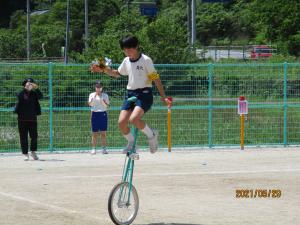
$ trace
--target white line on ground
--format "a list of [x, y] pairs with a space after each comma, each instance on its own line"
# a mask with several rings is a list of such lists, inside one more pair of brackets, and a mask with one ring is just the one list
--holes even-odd
[[[81, 216], [83, 216], [90, 219], [101, 220], [103, 220], [103, 218], [97, 217], [90, 215], [85, 214], [87, 213], [79, 212], [74, 210], [68, 209], [61, 207], [45, 203], [40, 202], [27, 198], [22, 197], [17, 195], [12, 194], [3, 192], [0, 191], [0, 195], [4, 196], [5, 197], [21, 201], [27, 202], [32, 204], [37, 205], [57, 211], [72, 214], [77, 214]], [[107, 221], [109, 221], [108, 218]]]
[[[271, 170], [247, 170], [227, 171], [218, 171], [198, 172], [187, 172], [167, 173], [137, 173], [137, 176], [178, 176], [185, 175], [183, 176], [192, 175], [217, 175], [236, 174], [248, 174], [267, 173], [275, 173], [300, 172], [300, 168], [294, 168], [296, 169], [291, 169]], [[104, 178], [121, 177], [121, 175], [113, 174], [106, 174], [106, 175], [86, 176], [62, 176], [57, 178], [64, 178], [62, 179], [69, 178]]]

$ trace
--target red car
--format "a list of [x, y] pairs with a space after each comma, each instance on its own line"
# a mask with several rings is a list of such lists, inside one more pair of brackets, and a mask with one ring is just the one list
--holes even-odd
[[267, 58], [271, 57], [273, 53], [273, 49], [265, 45], [261, 45], [257, 46], [253, 46], [253, 48], [251, 52], [251, 59]]

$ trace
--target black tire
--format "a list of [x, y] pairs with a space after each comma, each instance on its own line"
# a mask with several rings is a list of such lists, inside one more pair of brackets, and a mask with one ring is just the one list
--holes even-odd
[[[110, 193], [108, 203], [108, 209], [109, 215], [114, 224], [119, 225], [127, 225], [131, 224], [134, 220], [136, 218], [139, 206], [139, 200], [137, 192], [134, 186], [132, 184], [132, 187], [130, 197], [131, 195], [130, 200], [131, 204], [129, 205], [128, 206], [126, 202], [120, 202], [120, 198], [125, 197], [125, 199], [129, 199], [127, 198], [128, 196], [129, 184], [128, 182], [122, 182], [118, 184], [114, 186], [114, 187]], [[127, 211], [127, 212], [131, 211], [128, 216], [126, 214], [122, 219], [120, 215], [117, 215], [116, 209], [121, 209], [119, 210], [125, 209], [124, 211], [128, 210]], [[119, 195], [116, 200], [115, 198], [117, 194]], [[129, 206], [134, 206], [132, 207]]]

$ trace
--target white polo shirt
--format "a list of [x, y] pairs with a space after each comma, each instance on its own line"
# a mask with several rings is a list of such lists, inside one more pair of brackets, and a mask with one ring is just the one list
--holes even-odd
[[148, 75], [154, 72], [156, 72], [151, 58], [143, 54], [141, 54], [140, 58], [136, 61], [131, 61], [128, 56], [125, 58], [121, 64], [118, 69], [118, 71], [121, 75], [128, 76], [128, 80], [127, 89], [129, 90], [133, 90], [148, 87], [152, 87], [152, 82], [148, 80]]
[[95, 92], [94, 92], [89, 95], [89, 99], [88, 102], [91, 103], [91, 111], [96, 112], [102, 112], [106, 111], [108, 107], [104, 102], [105, 101], [108, 105], [109, 103], [109, 98], [107, 94], [106, 93], [102, 93], [100, 96], [95, 94], [97, 93]]

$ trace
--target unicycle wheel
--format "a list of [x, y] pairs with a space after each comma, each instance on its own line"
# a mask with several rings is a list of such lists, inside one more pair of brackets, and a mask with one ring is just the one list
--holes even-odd
[[127, 225], [131, 224], [134, 220], [136, 218], [139, 206], [139, 200], [137, 192], [134, 186], [132, 185], [130, 191], [130, 184], [127, 182], [122, 182], [116, 185], [115, 185], [111, 192], [109, 196], [108, 205], [108, 209], [109, 215], [114, 224], [119, 225]]

